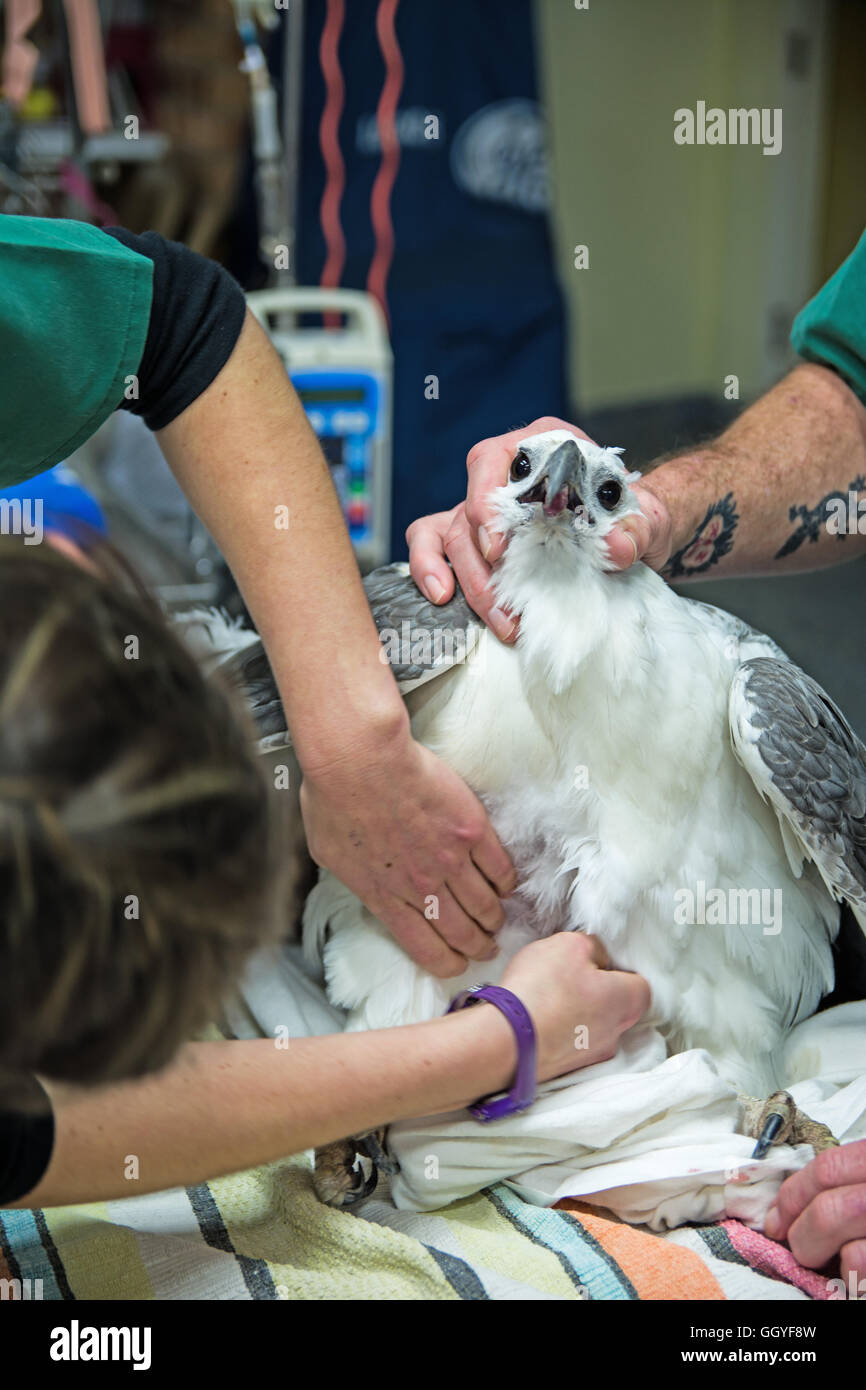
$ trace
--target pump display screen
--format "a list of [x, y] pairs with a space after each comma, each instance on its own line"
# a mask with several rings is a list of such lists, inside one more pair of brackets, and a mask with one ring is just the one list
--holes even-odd
[[380, 389], [375, 377], [358, 371], [306, 368], [290, 373], [296, 391], [330, 468], [352, 540], [357, 543], [369, 542], [374, 521], [373, 471]]
[[312, 387], [296, 386], [297, 394], [304, 405], [337, 404], [363, 404], [368, 396], [364, 386], [352, 387], [335, 386], [331, 387]]

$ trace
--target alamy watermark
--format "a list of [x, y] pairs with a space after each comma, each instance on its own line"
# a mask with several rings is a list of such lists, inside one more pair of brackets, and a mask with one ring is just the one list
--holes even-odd
[[26, 545], [41, 544], [44, 534], [44, 509], [43, 498], [14, 497], [0, 499], [0, 535], [21, 535]]
[[674, 921], [676, 925], [753, 925], [762, 927], [764, 935], [778, 935], [782, 929], [782, 888], [707, 888], [705, 881], [698, 879], [694, 888], [682, 888], [675, 891]]
[[41, 1301], [44, 1297], [43, 1280], [39, 1278], [32, 1280], [28, 1278], [0, 1278], [0, 1301]]
[[674, 113], [674, 142], [679, 145], [762, 145], [764, 156], [776, 156], [782, 151], [782, 108], [725, 108], [708, 107], [705, 101], [699, 100], [694, 111], [689, 108], [678, 108]]
[[866, 496], [859, 496], [857, 491], [849, 490], [846, 498], [844, 494], [833, 494], [826, 499], [826, 529], [829, 534], [838, 536], [851, 535], [866, 535]]
[[441, 666], [471, 662], [479, 654], [482, 629], [474, 626], [467, 629], [445, 627], [441, 628], [421, 628], [404, 619], [399, 630], [392, 628], [380, 629], [379, 636], [381, 645], [380, 661], [393, 667], [416, 667], [432, 671]]

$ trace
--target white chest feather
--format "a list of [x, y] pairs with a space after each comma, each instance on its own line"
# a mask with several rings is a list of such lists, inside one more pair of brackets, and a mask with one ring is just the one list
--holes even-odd
[[377, 1027], [435, 1016], [461, 985], [497, 977], [516, 950], [529, 939], [564, 929], [586, 929], [603, 939], [616, 966], [645, 974], [653, 991], [653, 1015], [675, 1050], [702, 1045], [712, 1052], [734, 1082], [757, 1092], [775, 1085], [771, 1053], [795, 1016], [809, 1014], [832, 981], [830, 942], [837, 909], [809, 870], [798, 880], [791, 873], [776, 820], [733, 755], [727, 729], [728, 692], [741, 652], [700, 609], [682, 602], [651, 572], [639, 566], [619, 576], [597, 576], [581, 588], [549, 581], [536, 607], [524, 602], [519, 644], [508, 649], [487, 635], [472, 661], [409, 696], [415, 734], [459, 772], [484, 800], [498, 835], [518, 866], [521, 886], [508, 905], [497, 963], [471, 967], [463, 980], [438, 982], [417, 969], [359, 903], [333, 880], [325, 879], [311, 899], [307, 929], [331, 923], [326, 965], [332, 998], [353, 1011], [351, 1027]]

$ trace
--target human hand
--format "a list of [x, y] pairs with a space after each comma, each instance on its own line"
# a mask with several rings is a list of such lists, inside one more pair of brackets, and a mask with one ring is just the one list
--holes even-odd
[[538, 1047], [537, 1075], [543, 1081], [615, 1056], [621, 1034], [638, 1022], [650, 1005], [650, 987], [641, 975], [611, 970], [606, 950], [598, 938], [579, 932], [561, 932], [521, 948], [504, 973], [501, 984], [513, 992], [527, 1008], [535, 1025]]
[[442, 979], [460, 975], [470, 960], [490, 960], [497, 952], [494, 935], [505, 919], [500, 898], [513, 891], [517, 879], [511, 861], [496, 837], [483, 806], [456, 773], [409, 734], [407, 722], [405, 735], [376, 750], [355, 749], [330, 767], [305, 774], [301, 790], [301, 805], [310, 853], [318, 864], [331, 870], [386, 925], [409, 955], [420, 965]]
[[[455, 575], [470, 606], [504, 643], [514, 640], [518, 630], [515, 616], [498, 607], [490, 587], [492, 568], [504, 551], [504, 538], [495, 530], [496, 514], [490, 497], [495, 489], [506, 484], [517, 443], [530, 435], [565, 428], [580, 438], [590, 438], [583, 430], [555, 417], [542, 417], [527, 427], [477, 443], [467, 456], [468, 484], [466, 500], [450, 510], [417, 519], [407, 530], [411, 573], [417, 585], [433, 603], [442, 604], [453, 596]], [[619, 571], [640, 560], [659, 571], [671, 554], [672, 522], [665, 502], [643, 483], [632, 486], [643, 513], [626, 517], [606, 538], [612, 566]]]
[[842, 1278], [847, 1283], [852, 1272], [857, 1280], [866, 1278], [866, 1139], [823, 1150], [802, 1169], [791, 1176], [782, 1184], [765, 1220], [765, 1232], [770, 1239], [787, 1242], [798, 1263], [809, 1268], [820, 1268], [836, 1254], [840, 1257]]

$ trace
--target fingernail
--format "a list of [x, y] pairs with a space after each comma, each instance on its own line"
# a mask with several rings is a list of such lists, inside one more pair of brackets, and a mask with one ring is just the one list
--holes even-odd
[[489, 623], [500, 640], [507, 641], [515, 630], [515, 622], [504, 610], [495, 606], [489, 613]]
[[441, 602], [445, 594], [445, 589], [435, 575], [426, 575], [423, 580], [423, 587], [426, 595], [434, 602]]
[[771, 1239], [778, 1239], [780, 1235], [782, 1227], [781, 1219], [775, 1206], [771, 1206], [766, 1215], [764, 1225], [765, 1234]]
[[489, 556], [492, 547], [492, 541], [486, 527], [480, 526], [478, 533], [478, 539], [482, 554], [486, 561]]

